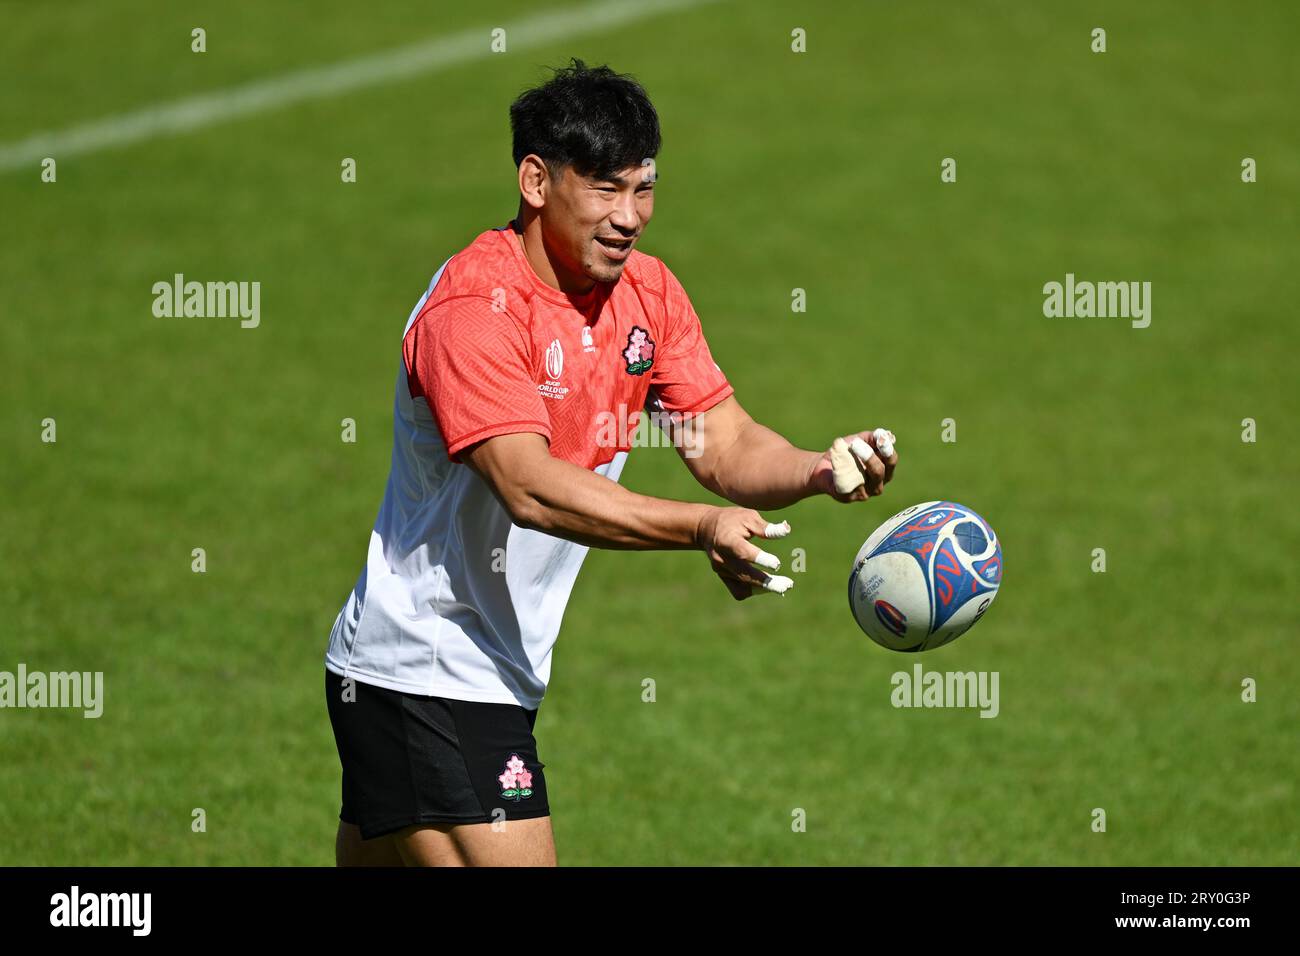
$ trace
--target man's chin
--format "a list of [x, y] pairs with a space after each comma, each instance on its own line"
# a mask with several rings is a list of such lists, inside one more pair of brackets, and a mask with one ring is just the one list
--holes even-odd
[[615, 282], [620, 278], [626, 264], [624, 261], [623, 263], [594, 266], [586, 270], [588, 277], [597, 282], [604, 283], [610, 283]]

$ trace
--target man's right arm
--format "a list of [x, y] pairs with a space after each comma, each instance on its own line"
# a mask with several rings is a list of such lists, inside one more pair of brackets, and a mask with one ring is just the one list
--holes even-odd
[[674, 501], [640, 495], [603, 476], [549, 455], [547, 409], [534, 384], [533, 362], [526, 337], [510, 316], [494, 311], [492, 299], [464, 293], [435, 303], [413, 321], [403, 342], [403, 355], [412, 396], [426, 399], [453, 462], [471, 468], [486, 482], [516, 525], [589, 546], [629, 550], [700, 548], [708, 555], [715, 571], [737, 599], [766, 590], [782, 590], [794, 582], [787, 578], [773, 578], [749, 564], [757, 559], [767, 570], [776, 570], [780, 562], [748, 541], [751, 536], [782, 536], [789, 526], [772, 529], [756, 511]]
[[[773, 570], [776, 560], [749, 541], [750, 536], [765, 537], [771, 529], [768, 522], [755, 510], [691, 503], [642, 495], [596, 473], [551, 456], [546, 439], [542, 434], [525, 432], [498, 435], [465, 449], [460, 457], [486, 482], [516, 525], [593, 547], [623, 550], [703, 549], [736, 598], [750, 595], [750, 584], [765, 588], [773, 583], [773, 578], [750, 564], [758, 559]], [[769, 536], [783, 536], [783, 530]]]

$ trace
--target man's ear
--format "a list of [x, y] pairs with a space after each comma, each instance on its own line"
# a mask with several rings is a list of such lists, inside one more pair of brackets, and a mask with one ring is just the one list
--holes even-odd
[[522, 200], [534, 209], [539, 209], [544, 206], [551, 185], [548, 168], [543, 160], [535, 154], [529, 154], [522, 159], [519, 168], [519, 186]]

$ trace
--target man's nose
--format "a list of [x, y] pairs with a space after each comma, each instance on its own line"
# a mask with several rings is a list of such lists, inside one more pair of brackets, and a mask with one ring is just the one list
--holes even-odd
[[620, 194], [619, 199], [611, 213], [610, 220], [611, 224], [620, 230], [630, 233], [634, 233], [638, 230], [639, 221], [634, 194], [630, 190]]

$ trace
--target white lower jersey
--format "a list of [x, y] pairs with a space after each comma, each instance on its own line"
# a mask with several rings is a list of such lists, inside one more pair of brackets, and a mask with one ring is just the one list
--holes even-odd
[[[536, 710], [544, 695], [564, 610], [589, 547], [515, 525], [488, 485], [471, 468], [448, 461], [442, 435], [425, 399], [410, 397], [405, 365], [399, 362], [394, 412], [395, 430], [391, 469], [383, 501], [371, 536], [365, 568], [335, 621], [324, 661], [332, 672], [392, 690], [471, 701], [509, 703]], [[593, 471], [617, 482], [628, 454], [624, 450]], [[445, 262], [407, 321], [409, 329], [446, 267]]]

